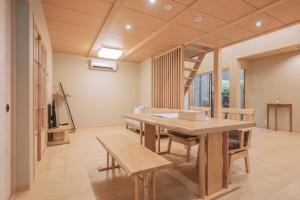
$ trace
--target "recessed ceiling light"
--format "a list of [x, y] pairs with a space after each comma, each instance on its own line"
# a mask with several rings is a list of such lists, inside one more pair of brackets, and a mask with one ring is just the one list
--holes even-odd
[[156, 0], [150, 0], [148, 1], [152, 4], [155, 4], [156, 2]]
[[123, 51], [118, 49], [104, 48], [105, 47], [101, 48], [98, 52], [98, 57], [113, 59], [117, 59], [122, 56]]
[[201, 22], [203, 19], [203, 17], [201, 16], [199, 16], [195, 18], [194, 21], [197, 22]]
[[132, 29], [132, 27], [129, 23], [128, 25], [127, 23], [126, 28], [128, 30]]
[[256, 27], [259, 28], [263, 25], [262, 21], [257, 21], [255, 24]]
[[171, 4], [168, 4], [164, 5], [163, 9], [164, 7], [164, 10], [168, 11], [172, 9], [172, 5]]

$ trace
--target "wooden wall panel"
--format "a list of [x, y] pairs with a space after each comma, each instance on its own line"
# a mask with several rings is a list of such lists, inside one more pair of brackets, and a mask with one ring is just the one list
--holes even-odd
[[175, 109], [183, 109], [183, 102], [184, 98], [183, 95], [184, 91], [183, 80], [184, 80], [183, 73], [183, 47], [178, 47], [151, 59], [152, 61], [152, 107]]

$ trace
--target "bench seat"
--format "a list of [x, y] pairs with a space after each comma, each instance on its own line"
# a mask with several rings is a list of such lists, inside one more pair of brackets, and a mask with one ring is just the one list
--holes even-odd
[[[126, 173], [129, 177], [133, 177], [135, 180], [135, 199], [139, 199], [139, 195], [138, 191], [139, 183], [142, 180], [144, 188], [144, 192], [143, 193], [144, 197], [147, 196], [147, 199], [154, 199], [154, 173], [159, 170], [167, 168], [173, 166], [173, 163], [161, 156], [142, 146], [135, 140], [129, 136], [127, 131], [115, 133], [106, 134], [102, 134], [97, 137], [97, 139], [102, 146], [104, 147], [108, 154], [107, 155], [112, 157], [113, 167], [107, 166], [108, 167], [103, 169], [112, 169], [118, 167], [122, 168]], [[109, 164], [109, 156], [107, 161]], [[118, 165], [115, 165], [115, 160]], [[103, 171], [101, 168], [99, 171]]]

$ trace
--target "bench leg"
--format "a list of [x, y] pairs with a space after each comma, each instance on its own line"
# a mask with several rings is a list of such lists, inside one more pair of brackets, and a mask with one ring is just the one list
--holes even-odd
[[190, 160], [191, 146], [191, 144], [189, 144], [188, 143], [187, 148], [186, 161], [189, 162]]
[[247, 150], [246, 155], [244, 158], [245, 159], [246, 173], [250, 173], [250, 165], [249, 161], [250, 163], [249, 158], [249, 153]]
[[144, 194], [144, 200], [154, 200], [155, 198], [155, 188], [154, 173], [148, 173], [150, 174], [145, 174], [143, 177]]
[[135, 200], [140, 200], [141, 199], [140, 196], [140, 192], [139, 188], [140, 182], [140, 177], [139, 176], [135, 176], [134, 178], [135, 186]]
[[120, 168], [120, 166], [118, 165], [116, 165], [115, 160], [114, 158], [111, 158], [112, 162], [111, 163], [111, 167], [110, 164], [110, 155], [107, 151], [107, 163], [106, 167], [99, 167], [96, 169], [100, 172], [103, 171], [112, 170], [110, 169]]
[[110, 164], [110, 156], [108, 152], [107, 153], [107, 168], [109, 168]]
[[112, 158], [112, 167], [115, 167], [115, 160], [116, 159]]
[[140, 144], [143, 145], [143, 124], [144, 123], [140, 122]]
[[169, 135], [169, 139], [167, 152], [170, 154], [172, 141], [172, 139]]

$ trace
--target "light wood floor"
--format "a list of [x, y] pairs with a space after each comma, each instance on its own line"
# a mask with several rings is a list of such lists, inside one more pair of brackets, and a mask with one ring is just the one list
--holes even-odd
[[[43, 160], [38, 167], [36, 179], [32, 185], [31, 190], [23, 192], [17, 193], [14, 199], [19, 200], [119, 200], [133, 199], [133, 184], [131, 180], [125, 176], [121, 170], [100, 173], [95, 169], [100, 165], [105, 165], [105, 153], [95, 140], [96, 136], [105, 132], [115, 132], [125, 127], [105, 127], [103, 128], [97, 128], [81, 130], [76, 133], [71, 135], [71, 144], [67, 145], [51, 147], [47, 149]], [[244, 167], [243, 162], [236, 162], [233, 169], [233, 173], [232, 182], [241, 184], [242, 188], [224, 197], [219, 200], [288, 200], [300, 200], [300, 133], [277, 132], [269, 131], [262, 129], [256, 129], [253, 136], [251, 154], [251, 174], [247, 175], [244, 172]], [[157, 174], [156, 181], [156, 189], [157, 199], [164, 200], [184, 200], [197, 199], [197, 184], [196, 186], [197, 175], [195, 171], [195, 155], [197, 150], [194, 146], [192, 164], [185, 163], [183, 157], [179, 157], [175, 155], [170, 155], [166, 157], [177, 163], [175, 169], [166, 170]], [[184, 148], [178, 144], [171, 150], [177, 154], [185, 154]], [[127, 132], [138, 141], [138, 135], [130, 131]], [[165, 148], [167, 140], [165, 138], [162, 142], [162, 149]]]

